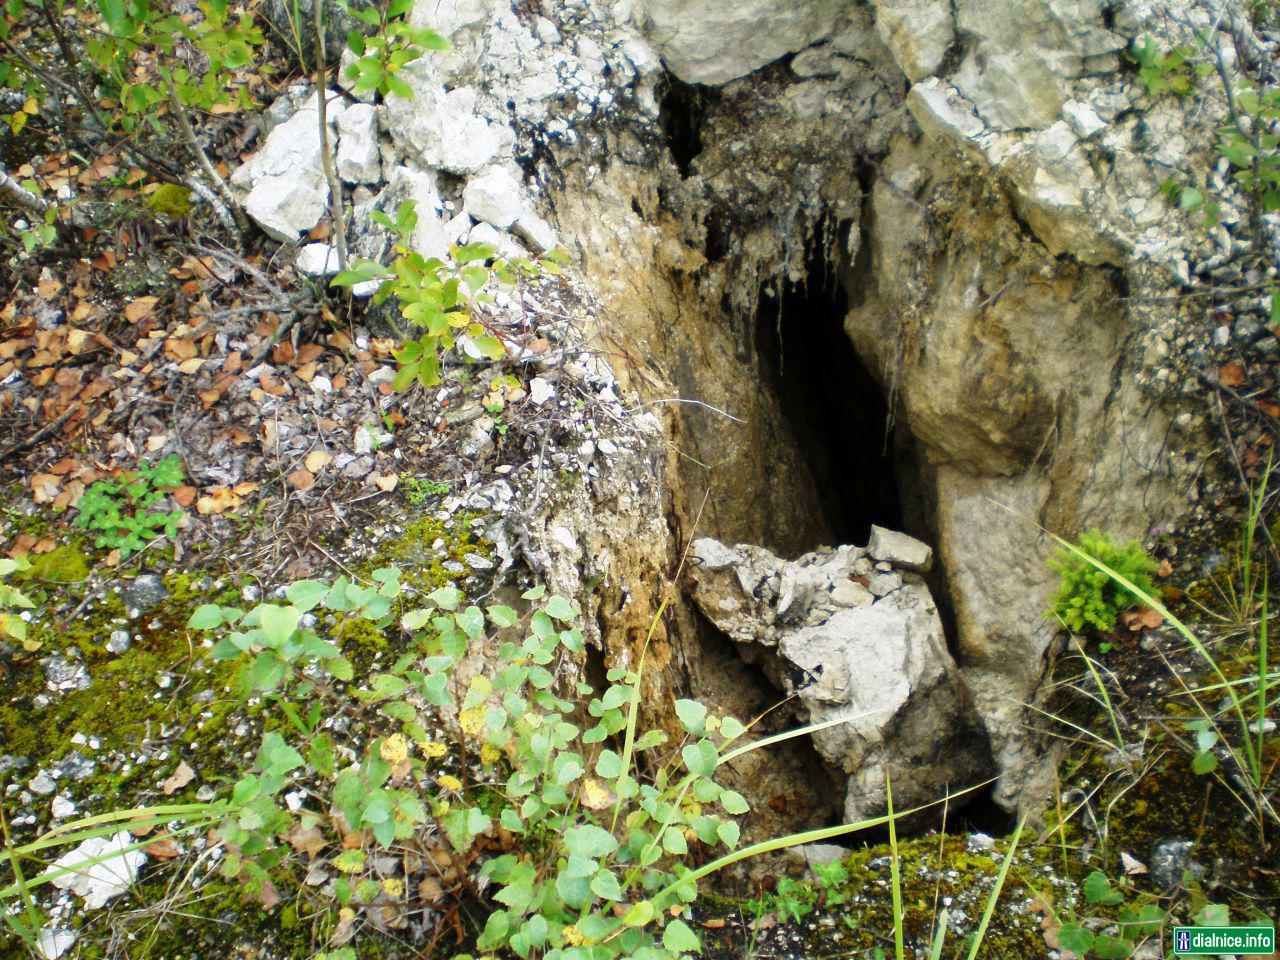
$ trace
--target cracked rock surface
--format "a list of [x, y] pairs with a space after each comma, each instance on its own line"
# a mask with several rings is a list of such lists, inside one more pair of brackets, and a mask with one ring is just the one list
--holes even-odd
[[[743, 658], [758, 665], [781, 690], [797, 696], [812, 724], [843, 720], [812, 735], [820, 756], [847, 776], [844, 815], [849, 822], [885, 812], [885, 777], [891, 778], [898, 808], [930, 802], [948, 791], [980, 780], [991, 765], [990, 745], [947, 645], [937, 609], [924, 579], [908, 567], [874, 559], [865, 549], [854, 546], [824, 548], [787, 562], [761, 547], [743, 544], [731, 548], [709, 537], [693, 542], [692, 595], [702, 612], [738, 645]], [[873, 538], [881, 544], [891, 539], [899, 563], [920, 564], [930, 548], [908, 536], [876, 528]]]

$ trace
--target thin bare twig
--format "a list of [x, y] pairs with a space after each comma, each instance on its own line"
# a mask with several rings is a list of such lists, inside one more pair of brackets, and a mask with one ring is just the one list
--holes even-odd
[[52, 433], [57, 430], [82, 408], [77, 403], [28, 437], [9, 446], [0, 451], [0, 463], [14, 454], [30, 448]]
[[[197, 138], [178, 95], [170, 74], [167, 70], [162, 73], [170, 106], [183, 137], [205, 176], [235, 218], [234, 224], [238, 240], [249, 229], [240, 203], [228, 185], [218, 173]], [[211, 204], [217, 211], [217, 205]]]
[[345, 272], [347, 256], [345, 229], [342, 212], [342, 196], [341, 185], [336, 174], [328, 133], [325, 36], [323, 20], [324, 0], [313, 0], [313, 11], [316, 53], [316, 76], [315, 80], [321, 161], [329, 192], [329, 206], [339, 270]]

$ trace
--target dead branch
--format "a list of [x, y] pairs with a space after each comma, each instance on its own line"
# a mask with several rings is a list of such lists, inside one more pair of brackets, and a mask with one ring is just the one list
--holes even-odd
[[2, 164], [0, 164], [0, 195], [9, 199], [21, 207], [41, 216], [48, 212], [54, 206], [50, 202], [25, 188], [9, 174]]
[[[190, 150], [195, 157], [202, 171], [223, 202], [224, 209], [219, 211], [219, 204], [214, 200], [211, 205], [225, 223], [224, 216], [228, 209], [234, 218], [234, 232], [239, 240], [249, 228], [239, 201], [215, 168], [196, 136], [167, 70], [164, 74], [165, 87], [171, 109], [178, 123], [180, 131]], [[193, 186], [207, 201], [213, 200], [206, 193]], [[188, 183], [192, 184], [195, 178], [189, 178]]]
[[321, 161], [329, 192], [329, 205], [339, 270], [345, 272], [347, 256], [345, 226], [343, 218], [341, 185], [336, 174], [328, 136], [327, 117], [326, 55], [323, 16], [324, 0], [313, 0], [313, 21], [316, 49], [316, 92]]

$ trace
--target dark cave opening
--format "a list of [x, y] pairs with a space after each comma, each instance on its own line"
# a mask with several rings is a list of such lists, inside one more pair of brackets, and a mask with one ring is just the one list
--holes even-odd
[[700, 130], [704, 108], [705, 91], [697, 86], [669, 77], [659, 102], [660, 120], [668, 150], [682, 177], [687, 178], [692, 174], [692, 162], [701, 154], [703, 147]]
[[[762, 288], [754, 332], [759, 369], [776, 401], [812, 478], [831, 544], [867, 544], [872, 524], [906, 532], [937, 547], [930, 525], [931, 510], [920, 499], [914, 442], [893, 422], [885, 390], [858, 355], [844, 326], [858, 282], [871, 282], [861, 258], [842, 272], [820, 241], [813, 241], [807, 253], [805, 275], [800, 281], [775, 281]], [[1004, 834], [1012, 827], [1012, 815], [995, 801], [993, 785], [957, 799], [950, 811], [952, 828]], [[950, 644], [954, 645], [955, 623], [942, 570], [937, 565], [928, 579]], [[853, 846], [884, 841], [885, 837], [874, 831], [838, 842]], [[925, 815], [904, 825], [910, 834], [938, 825], [933, 818]], [[821, 238], [832, 233], [825, 224], [816, 233]], [[842, 822], [837, 811], [831, 823]]]
[[894, 432], [883, 390], [858, 356], [843, 324], [849, 309], [849, 297], [828, 258], [813, 243], [803, 281], [768, 285], [762, 292], [756, 323], [756, 348], [763, 376], [767, 376], [815, 483], [833, 544], [866, 544], [872, 524], [903, 530], [904, 514], [897, 473]]

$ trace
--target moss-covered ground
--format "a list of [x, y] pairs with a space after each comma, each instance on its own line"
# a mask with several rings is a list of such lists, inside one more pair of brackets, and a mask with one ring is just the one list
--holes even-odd
[[[35, 603], [30, 623], [31, 652], [11, 648], [1, 662], [5, 681], [0, 703], [0, 762], [6, 818], [19, 842], [71, 817], [161, 803], [191, 802], [221, 795], [254, 759], [262, 732], [284, 722], [261, 701], [239, 696], [234, 663], [211, 659], [209, 635], [186, 628], [191, 613], [203, 603], [250, 607], [260, 594], [257, 585], [233, 575], [192, 574], [153, 559], [146, 574], [160, 577], [165, 596], [153, 605], [131, 609], [120, 592], [137, 572], [119, 574], [102, 565], [103, 554], [44, 518], [24, 518], [24, 527], [57, 540], [54, 549], [29, 555], [31, 567], [19, 584]], [[337, 922], [335, 906], [302, 884], [303, 866], [295, 865], [274, 876], [281, 900], [271, 910], [243, 896], [243, 888], [187, 857], [153, 857], [130, 893], [91, 913], [72, 911], [64, 921], [81, 935], [69, 957], [143, 956], [158, 958], [255, 957], [308, 958], [321, 949]], [[349, 572], [362, 579], [385, 565], [401, 568], [407, 606], [417, 596], [450, 583], [474, 589], [472, 560], [490, 563], [491, 547], [475, 533], [472, 514], [443, 520], [431, 515], [413, 519]], [[363, 621], [346, 620], [333, 638], [355, 666], [354, 685], [399, 654], [397, 630], [379, 631]], [[414, 949], [390, 937], [361, 937], [360, 957], [416, 956]], [[79, 665], [90, 682], [51, 690], [48, 669], [53, 661]], [[195, 774], [188, 784], [167, 793], [163, 783], [184, 762]], [[30, 787], [41, 770], [54, 776], [56, 790], [41, 794]], [[55, 821], [50, 808], [55, 797], [73, 804], [75, 812]], [[176, 842], [188, 855], [198, 852], [203, 839], [187, 835]]]

